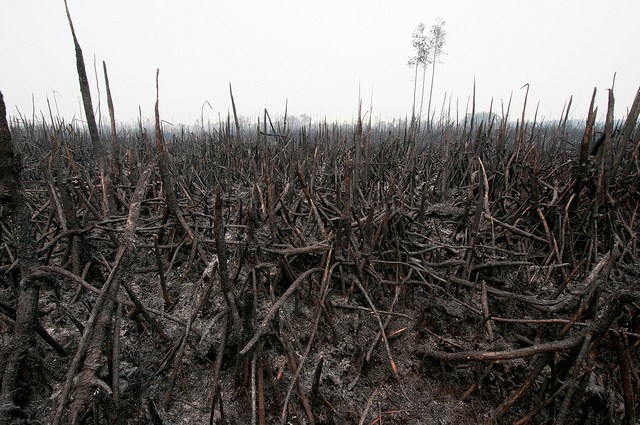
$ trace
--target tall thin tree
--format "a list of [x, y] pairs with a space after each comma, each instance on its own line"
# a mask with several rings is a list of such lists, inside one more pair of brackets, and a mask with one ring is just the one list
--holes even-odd
[[414, 54], [410, 56], [407, 65], [414, 68], [414, 85], [412, 111], [412, 125], [415, 121], [416, 117], [416, 99], [418, 76], [418, 71], [421, 66], [424, 72], [430, 56], [428, 39], [425, 33], [425, 26], [423, 23], [419, 23], [412, 34], [412, 46], [414, 49]]
[[432, 65], [432, 72], [428, 105], [428, 112], [427, 125], [429, 129], [431, 126], [431, 106], [436, 64], [438, 60], [444, 53], [444, 47], [446, 43], [446, 31], [444, 27], [446, 22], [440, 18], [437, 18], [435, 22], [431, 27], [428, 39], [428, 45], [427, 50], [430, 56], [430, 62]]

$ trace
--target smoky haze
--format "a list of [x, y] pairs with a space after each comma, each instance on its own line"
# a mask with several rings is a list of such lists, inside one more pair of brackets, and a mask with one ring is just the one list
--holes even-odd
[[[413, 72], [406, 62], [412, 53], [411, 34], [420, 21], [428, 28], [438, 17], [446, 21], [447, 43], [436, 72], [432, 105], [438, 117], [443, 105], [462, 119], [476, 83], [476, 111], [488, 111], [493, 98], [493, 111], [500, 114], [512, 95], [512, 116], [518, 115], [524, 99], [524, 84], [529, 83], [529, 119], [538, 107], [538, 119], [558, 119], [569, 97], [573, 95], [572, 117], [584, 118], [594, 86], [598, 88], [597, 102], [601, 117], [606, 109], [606, 89], [611, 87], [615, 72], [616, 117], [623, 118], [640, 84], [640, 60], [630, 49], [640, 38], [640, 28], [636, 22], [640, 9], [638, 1], [505, 1], [348, 1], [310, 1], [279, 0], [267, 2], [241, 0], [232, 2], [141, 0], [130, 2], [99, 1], [85, 2], [70, 0], [69, 7], [86, 62], [95, 103], [106, 117], [106, 97], [101, 69], [103, 60], [107, 63], [118, 122], [136, 121], [140, 111], [145, 119], [153, 116], [156, 68], [160, 68], [160, 111], [163, 119], [175, 123], [216, 122], [231, 109], [228, 84], [232, 84], [239, 114], [256, 118], [266, 107], [272, 115], [283, 114], [287, 101], [289, 115], [306, 114], [315, 119], [351, 121], [357, 113], [358, 96], [362, 97], [364, 110], [372, 109], [374, 119], [392, 120], [412, 113]], [[2, 2], [3, 23], [0, 29], [3, 45], [0, 83], [10, 115], [48, 116], [47, 97], [53, 113], [67, 120], [83, 117], [72, 42], [62, 1]]]

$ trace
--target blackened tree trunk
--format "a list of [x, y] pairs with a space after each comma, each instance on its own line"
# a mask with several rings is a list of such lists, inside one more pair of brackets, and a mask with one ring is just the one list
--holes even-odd
[[107, 153], [101, 141], [94, 113], [86, 71], [81, 47], [77, 39], [70, 14], [65, 0], [65, 8], [74, 43], [76, 58], [76, 62], [80, 88], [89, 132], [92, 144], [93, 151], [98, 167], [100, 174], [103, 198], [103, 214], [107, 217], [115, 212], [116, 208], [115, 199], [112, 180]]
[[26, 368], [30, 367], [29, 352], [34, 340], [37, 316], [37, 309], [39, 294], [39, 284], [34, 275], [39, 265], [32, 233], [29, 208], [25, 203], [20, 177], [21, 167], [21, 159], [14, 151], [6, 115], [6, 110], [2, 93], [0, 91], [0, 200], [2, 217], [8, 222], [16, 244], [16, 255], [19, 265], [20, 279], [16, 289], [16, 318], [12, 341], [0, 351], [0, 370], [2, 377], [0, 392], [0, 423], [8, 422], [13, 414], [18, 412], [28, 401], [27, 396], [28, 392], [26, 387], [29, 383], [20, 378]]

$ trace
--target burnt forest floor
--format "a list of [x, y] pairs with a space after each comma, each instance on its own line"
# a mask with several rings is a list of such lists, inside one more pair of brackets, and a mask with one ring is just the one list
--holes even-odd
[[[638, 414], [640, 331], [638, 269], [637, 170], [624, 174], [624, 162], [603, 176], [599, 155], [578, 162], [579, 154], [534, 126], [527, 141], [506, 123], [493, 133], [471, 133], [460, 127], [443, 127], [414, 144], [402, 139], [402, 131], [322, 126], [297, 132], [272, 130], [282, 136], [241, 141], [222, 127], [216, 136], [174, 135], [158, 158], [144, 131], [130, 135], [112, 168], [118, 209], [105, 218], [101, 213], [100, 187], [82, 137], [65, 127], [13, 129], [14, 139], [25, 151], [24, 188], [40, 265], [39, 330], [14, 399], [13, 423], [44, 424], [71, 417], [78, 423], [177, 424], [221, 423], [361, 424], [624, 423]], [[1, 342], [7, 347], [13, 334], [19, 272], [15, 265], [14, 238], [3, 222], [0, 282]], [[113, 303], [98, 299], [115, 284]]]

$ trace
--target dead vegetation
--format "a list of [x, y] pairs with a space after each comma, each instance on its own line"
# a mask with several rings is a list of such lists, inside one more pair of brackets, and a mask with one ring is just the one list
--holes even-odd
[[164, 132], [156, 102], [154, 141], [141, 123], [137, 129], [111, 127], [112, 148], [102, 142], [109, 134], [89, 125], [90, 145], [86, 130], [58, 119], [0, 121], [2, 242], [0, 257], [0, 330], [2, 334], [0, 420], [7, 423], [234, 423], [376, 424], [435, 423], [587, 423], [634, 424], [638, 417], [640, 328], [638, 280], [638, 214], [640, 175], [638, 166], [640, 91], [624, 122], [614, 122], [614, 98], [611, 90], [605, 123], [597, 123], [593, 100], [584, 126], [568, 125], [569, 106], [558, 123], [525, 122], [523, 116], [513, 124], [508, 109], [497, 122], [455, 122], [446, 111], [440, 124], [421, 130], [404, 122], [389, 124], [358, 121], [353, 125], [319, 123], [290, 127], [286, 116], [274, 123], [266, 110], [255, 128], [242, 128], [235, 113], [215, 127]]

